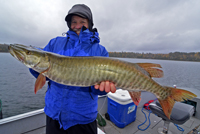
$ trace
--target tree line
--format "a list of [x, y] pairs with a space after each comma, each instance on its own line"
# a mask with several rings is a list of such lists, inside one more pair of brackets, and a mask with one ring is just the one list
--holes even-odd
[[[200, 52], [188, 52], [190, 53], [182, 52], [171, 52], [167, 54], [159, 54], [147, 53], [143, 53], [127, 52], [109, 52], [109, 56], [112, 57], [130, 58], [135, 58], [152, 59], [157, 59], [168, 60], [172, 60], [189, 61], [200, 61]], [[8, 45], [6, 44], [0, 44], [0, 52], [8, 52]]]
[[8, 52], [8, 45], [6, 44], [0, 44], [0, 52]]
[[172, 60], [189, 61], [200, 61], [200, 52], [188, 52], [190, 53], [184, 52], [171, 52], [167, 54], [160, 54], [146, 53], [142, 53], [126, 52], [109, 52], [109, 56], [112, 57], [130, 58], [135, 58], [152, 59], [157, 59], [168, 60]]

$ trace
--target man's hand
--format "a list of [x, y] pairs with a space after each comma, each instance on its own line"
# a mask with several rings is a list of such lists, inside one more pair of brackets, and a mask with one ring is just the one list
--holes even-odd
[[108, 93], [109, 92], [115, 93], [116, 92], [116, 88], [114, 84], [114, 83], [108, 81], [104, 81], [99, 84], [101, 85], [95, 85], [94, 88], [96, 89], [100, 89], [98, 90], [103, 91], [106, 90], [104, 91]]

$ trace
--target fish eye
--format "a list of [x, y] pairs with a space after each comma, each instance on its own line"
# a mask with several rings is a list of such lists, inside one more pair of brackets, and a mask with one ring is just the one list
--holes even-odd
[[31, 51], [27, 51], [27, 55], [30, 55], [31, 53]]

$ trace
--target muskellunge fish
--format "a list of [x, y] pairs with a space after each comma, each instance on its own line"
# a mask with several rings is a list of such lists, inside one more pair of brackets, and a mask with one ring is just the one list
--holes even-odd
[[161, 105], [166, 116], [170, 119], [171, 112], [174, 105], [175, 101], [181, 101], [194, 98], [196, 95], [186, 90], [169, 87], [164, 86], [160, 85], [153, 80], [152, 77], [158, 78], [163, 76], [163, 71], [157, 68], [161, 68], [160, 64], [146, 63], [131, 63], [123, 61], [117, 59], [113, 59], [105, 57], [68, 57], [45, 51], [36, 49], [37, 48], [16, 44], [9, 46], [9, 51], [11, 55], [20, 61], [28, 67], [40, 73], [36, 81], [35, 88], [35, 93], [44, 85], [47, 77], [52, 80], [58, 83], [66, 85], [77, 86], [90, 86], [98, 84], [103, 81], [107, 81], [114, 82], [115, 86], [129, 91], [132, 99], [135, 103], [139, 103], [140, 99], [140, 91], [147, 91], [155, 94]]

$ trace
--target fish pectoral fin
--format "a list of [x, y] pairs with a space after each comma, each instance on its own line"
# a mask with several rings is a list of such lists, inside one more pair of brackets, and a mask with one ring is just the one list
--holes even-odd
[[41, 73], [40, 73], [35, 83], [35, 88], [34, 89], [35, 95], [39, 89], [40, 89], [45, 85], [46, 81], [46, 77]]
[[128, 91], [135, 105], [138, 106], [141, 100], [141, 91], [135, 92], [137, 91]]
[[150, 77], [160, 78], [163, 77], [163, 71], [159, 69], [156, 68], [162, 68], [160, 64], [148, 63], [137, 63], [138, 65], [147, 71], [150, 75]]

